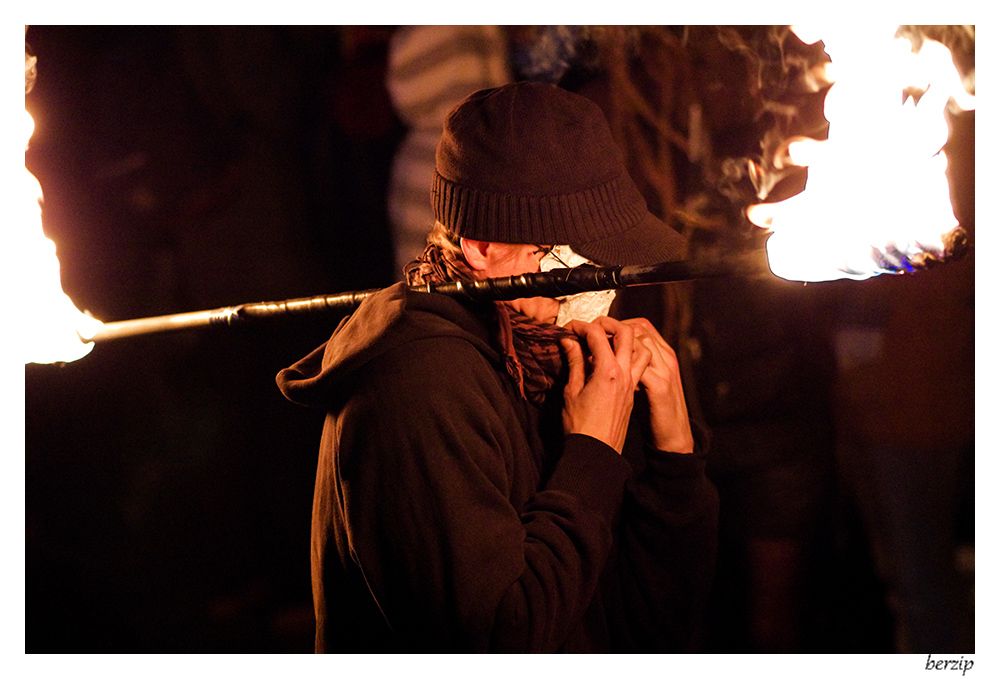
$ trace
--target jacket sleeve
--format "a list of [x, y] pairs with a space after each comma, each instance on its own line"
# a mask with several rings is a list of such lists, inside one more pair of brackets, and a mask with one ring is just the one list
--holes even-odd
[[621, 516], [616, 553], [603, 583], [607, 608], [608, 626], [615, 648], [662, 652], [694, 650], [701, 629], [715, 570], [718, 540], [718, 494], [705, 473], [708, 433], [692, 421], [695, 444], [694, 454], [683, 454], [658, 450], [644, 443], [641, 435], [631, 435], [624, 453], [635, 471], [627, 486]]
[[549, 651], [557, 649], [591, 600], [612, 545], [612, 530], [631, 468], [614, 450], [597, 440], [580, 434], [566, 437], [564, 451], [547, 483], [518, 510], [511, 502], [512, 480], [531, 456], [497, 374], [474, 348], [463, 341], [436, 341], [382, 357], [377, 368], [365, 377], [337, 418], [339, 496], [350, 549], [396, 638], [422, 650], [507, 651]]

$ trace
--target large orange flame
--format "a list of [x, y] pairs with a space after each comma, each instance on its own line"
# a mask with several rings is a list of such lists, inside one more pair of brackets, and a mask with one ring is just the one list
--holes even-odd
[[825, 101], [825, 115], [830, 124], [827, 141], [801, 139], [788, 146], [789, 162], [809, 168], [807, 188], [786, 201], [751, 206], [746, 213], [752, 223], [772, 230], [767, 246], [772, 273], [790, 280], [815, 281], [842, 278], [863, 279], [905, 268], [905, 261], [922, 253], [942, 255], [945, 237], [957, 226], [946, 177], [947, 159], [942, 150], [949, 133], [945, 110], [949, 105], [968, 110], [974, 107], [974, 98], [966, 92], [948, 49], [939, 42], [924, 40], [918, 51], [906, 37], [897, 37], [897, 26], [855, 26], [839, 31], [825, 27], [795, 27], [796, 34], [809, 44], [822, 38], [831, 61], [827, 69], [827, 81], [833, 83]]
[[[26, 319], [25, 330], [21, 337], [25, 363], [69, 362], [87, 355], [93, 347], [93, 343], [82, 341], [81, 336], [91, 337], [101, 325], [100, 321], [80, 311], [61, 288], [60, 271], [55, 244], [43, 234], [41, 210], [42, 190], [37, 179], [26, 167], [21, 180], [22, 214], [14, 220], [14, 227], [21, 240], [14, 249], [28, 264], [23, 271], [30, 279], [25, 281], [24, 292], [29, 298], [25, 307]], [[24, 116], [24, 136], [26, 149], [34, 130], [34, 122], [26, 110]]]

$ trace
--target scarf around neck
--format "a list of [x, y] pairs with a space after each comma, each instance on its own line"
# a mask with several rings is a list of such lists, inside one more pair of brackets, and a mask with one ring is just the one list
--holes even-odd
[[[540, 406], [555, 385], [565, 383], [566, 377], [565, 363], [559, 340], [573, 335], [559, 326], [534, 319], [516, 310], [507, 302], [493, 302], [497, 331], [496, 341], [504, 358], [506, 370], [515, 383], [522, 397]], [[457, 280], [470, 281], [477, 279], [461, 254], [430, 242], [422, 254], [405, 267], [404, 276], [408, 285], [423, 285]]]

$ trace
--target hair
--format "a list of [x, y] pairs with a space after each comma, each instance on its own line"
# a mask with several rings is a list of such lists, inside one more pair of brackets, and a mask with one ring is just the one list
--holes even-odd
[[[461, 237], [454, 233], [439, 221], [435, 221], [428, 234], [426, 240], [428, 245], [434, 245], [449, 252], [467, 264], [461, 246]], [[501, 260], [513, 259], [517, 254], [514, 248], [524, 244], [493, 242], [495, 246], [500, 246]]]
[[427, 245], [435, 245], [450, 252], [461, 256], [462, 252], [461, 247], [461, 237], [457, 235], [439, 221], [435, 221], [428, 234], [426, 239]]

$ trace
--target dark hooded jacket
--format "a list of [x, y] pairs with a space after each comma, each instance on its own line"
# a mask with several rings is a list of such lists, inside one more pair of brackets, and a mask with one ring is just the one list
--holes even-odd
[[562, 434], [557, 399], [547, 411], [522, 399], [495, 345], [487, 314], [445, 296], [410, 292], [398, 284], [376, 295], [341, 323], [328, 342], [277, 376], [279, 387], [291, 401], [326, 409], [313, 506], [312, 569], [318, 651], [383, 652], [446, 651], [541, 651], [690, 650], [713, 572], [716, 540], [717, 496], [704, 474], [704, 449], [688, 455], [652, 450], [631, 433], [624, 456], [591, 436]]

